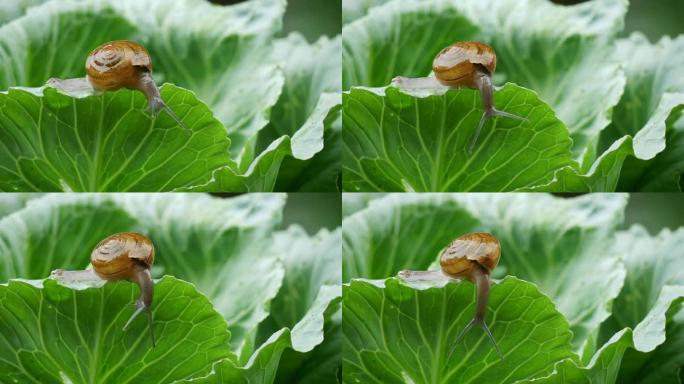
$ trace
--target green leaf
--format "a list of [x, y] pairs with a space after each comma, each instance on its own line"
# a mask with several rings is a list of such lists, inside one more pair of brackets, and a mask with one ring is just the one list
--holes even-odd
[[[321, 38], [313, 44], [308, 44], [301, 35], [292, 33], [286, 38], [276, 42], [273, 57], [284, 61], [285, 82], [282, 93], [272, 112], [271, 121], [258, 135], [255, 153], [260, 153], [273, 141], [284, 135], [291, 137], [299, 130], [316, 134], [307, 134], [309, 140], [293, 143], [300, 147], [305, 144], [311, 154], [301, 155], [297, 148], [292, 147], [293, 155], [283, 157], [275, 189], [282, 191], [337, 191], [336, 184], [341, 169], [341, 141], [339, 131], [332, 122], [338, 115], [340, 99], [336, 94], [341, 90], [341, 59], [339, 53], [341, 49], [341, 40], [339, 36], [333, 39]], [[324, 126], [322, 138], [319, 130], [309, 131], [306, 126], [313, 124]], [[243, 157], [243, 162], [253, 159]]]
[[341, 232], [339, 228], [333, 232], [322, 230], [313, 237], [309, 237], [301, 227], [294, 226], [285, 231], [276, 234], [272, 247], [272, 251], [281, 255], [285, 270], [285, 275], [281, 288], [271, 304], [271, 316], [278, 327], [292, 327], [301, 320], [318, 296], [323, 286], [341, 285], [341, 273], [339, 266], [341, 259]]
[[[529, 188], [529, 190], [559, 192], [614, 191], [618, 186], [619, 177], [625, 178], [625, 172], [645, 177], [640, 181], [644, 184], [634, 185], [635, 189], [656, 190], [679, 190], [679, 180], [684, 169], [684, 165], [678, 155], [681, 149], [677, 144], [682, 141], [682, 129], [673, 126], [684, 108], [684, 93], [667, 93], [662, 96], [657, 107], [646, 124], [632, 137], [627, 135], [614, 142], [594, 163], [585, 174], [573, 167], [567, 167], [558, 171], [553, 181], [545, 185]], [[635, 159], [637, 164], [623, 164], [628, 159]], [[646, 168], [642, 165], [644, 161], [653, 165], [653, 168]], [[665, 152], [665, 148], [675, 148]]]
[[228, 342], [230, 335], [221, 316], [213, 310], [211, 303], [190, 284], [168, 276], [156, 282], [153, 310], [157, 347], [152, 349], [146, 322], [138, 318], [125, 333], [122, 328], [131, 311], [128, 306], [135, 298], [137, 290], [134, 284], [126, 282], [110, 283], [98, 288], [74, 289], [59, 284], [51, 279], [31, 282], [11, 281], [6, 285], [0, 285], [0, 369], [4, 378], [11, 381], [49, 383], [166, 382], [203, 376], [209, 373], [214, 362], [229, 358]]
[[[330, 124], [340, 109], [340, 94], [323, 93], [320, 98], [314, 110], [300, 129], [296, 131], [292, 137], [286, 135], [280, 137], [274, 141], [264, 150], [253, 158], [254, 153], [244, 154], [239, 168], [242, 174], [238, 174], [232, 167], [225, 167], [215, 172], [214, 177], [209, 183], [188, 189], [192, 191], [207, 191], [214, 192], [234, 190], [237, 188], [249, 191], [271, 191], [274, 187], [284, 160], [289, 157], [293, 158], [295, 162], [311, 160], [324, 149], [326, 132], [330, 130]], [[336, 158], [333, 162], [332, 170], [335, 174], [340, 171], [336, 166], [338, 162]], [[298, 162], [297, 167], [303, 165]]]
[[0, 281], [4, 282], [14, 278], [23, 278], [34, 279], [47, 277], [51, 271], [57, 268], [68, 269], [82, 269], [88, 265], [90, 252], [102, 239], [114, 233], [132, 230], [136, 224], [135, 219], [102, 195], [49, 195], [29, 201], [26, 207], [17, 211], [13, 214], [0, 219], [0, 263], [3, 267], [0, 271]]
[[[684, 36], [672, 40], [667, 37], [652, 45], [642, 34], [634, 33], [627, 39], [618, 41], [616, 56], [624, 63], [628, 82], [623, 96], [615, 110], [613, 123], [603, 136], [604, 147], [609, 142], [625, 135], [635, 136], [643, 127], [647, 127], [647, 122], [658, 114], [668, 93], [684, 93], [684, 81], [680, 75], [680, 69], [684, 64], [684, 56], [679, 54], [684, 48]], [[680, 191], [679, 180], [684, 170], [681, 158], [682, 131], [684, 131], [684, 121], [674, 124], [678, 117], [676, 113], [671, 116], [674, 129], [668, 129], [662, 150], [652, 159], [647, 159], [627, 157], [620, 181], [619, 190]]]
[[493, 119], [485, 125], [473, 153], [467, 154], [467, 147], [482, 115], [479, 94], [473, 90], [462, 89], [425, 97], [411, 96], [391, 87], [373, 90], [356, 88], [343, 95], [344, 190], [351, 191], [509, 191], [550, 182], [557, 170], [569, 166], [576, 166], [570, 155], [571, 140], [566, 127], [555, 116], [552, 110], [531, 91], [512, 84], [508, 84], [494, 94], [495, 104], [509, 112], [528, 118], [527, 122], [504, 118]]
[[396, 275], [402, 269], [427, 269], [437, 258], [440, 251], [459, 234], [471, 232], [480, 222], [468, 213], [466, 209], [447, 195], [401, 195], [397, 194], [370, 201], [367, 207], [343, 219], [343, 281], [347, 282], [354, 278], [383, 278]]
[[[231, 359], [225, 359], [216, 364], [212, 370], [212, 374], [197, 380], [187, 381], [194, 383], [228, 383], [232, 384], [253, 383], [272, 383], [276, 377], [276, 371], [280, 376], [279, 363], [286, 359], [281, 357], [287, 348], [306, 352], [310, 351], [312, 347], [320, 342], [311, 343], [310, 335], [323, 338], [323, 325], [330, 316], [335, 311], [330, 309], [340, 305], [340, 286], [326, 287], [319, 296], [302, 320], [292, 330], [284, 328], [275, 333], [254, 352], [244, 366], [240, 366]], [[331, 300], [332, 296], [337, 299]]]
[[[533, 282], [547, 295], [552, 298], [559, 311], [565, 315], [574, 334], [573, 345], [578, 350], [588, 337], [610, 314], [610, 306], [622, 287], [625, 271], [610, 240], [623, 221], [627, 195], [593, 195], [570, 199], [564, 199], [535, 194], [421, 195], [414, 196], [392, 195], [370, 201], [367, 207], [343, 219], [343, 282], [355, 277], [380, 278], [394, 276], [400, 269], [423, 270], [440, 268], [431, 266], [438, 258], [440, 251], [451, 241], [462, 234], [479, 231], [491, 232], [500, 240], [502, 249], [500, 264], [493, 272], [497, 276], [511, 274]], [[602, 295], [594, 294], [598, 288]]]
[[[212, 302], [211, 312], [226, 318], [221, 329], [233, 333], [231, 343], [217, 336], [226, 353], [207, 362], [197, 374], [175, 377], [181, 382], [185, 380], [266, 383], [298, 377], [328, 378], [333, 377], [340, 364], [339, 332], [341, 290], [339, 282], [340, 231], [331, 232], [323, 231], [311, 238], [295, 226], [288, 231], [274, 232], [280, 225], [285, 196], [281, 194], [255, 194], [223, 199], [197, 194], [80, 194], [76, 195], [48, 195], [31, 200], [27, 206], [0, 220], [0, 264], [11, 267], [0, 271], [2, 280], [15, 276], [44, 276], [54, 268], [83, 269], [88, 263], [90, 250], [103, 238], [115, 232], [134, 230], [148, 235], [154, 242], [157, 253], [153, 274], [172, 273], [185, 277], [193, 283], [183, 285], [202, 291]], [[255, 340], [256, 329], [269, 319], [277, 319], [279, 326], [264, 335], [263, 339]], [[182, 355], [190, 362], [211, 357], [180, 342], [186, 350]], [[130, 282], [104, 285], [127, 287], [126, 303], [131, 303], [137, 290]], [[18, 369], [4, 366], [0, 355], [0, 373], [20, 374]], [[100, 359], [102, 365], [117, 364], [104, 355]], [[148, 337], [145, 327], [128, 331], [142, 332], [143, 342]], [[171, 368], [164, 366], [164, 375], [181, 365], [174, 361]], [[286, 262], [288, 284], [281, 289]], [[166, 382], [146, 375], [141, 381]], [[115, 321], [125, 321], [129, 312], [125, 311]], [[48, 368], [52, 375], [60, 375], [60, 370]], [[188, 316], [198, 314], [194, 309], [188, 309]], [[5, 321], [0, 314], [0, 334]], [[3, 313], [18, 313], [13, 308], [8, 312], [1, 306]], [[186, 329], [172, 331], [185, 336]], [[109, 377], [109, 381], [123, 382], [125, 380]], [[80, 361], [71, 365], [79, 370]], [[0, 335], [0, 349], [5, 339]], [[40, 382], [52, 382], [56, 379], [45, 379]], [[10, 325], [7, 332], [12, 332], [15, 326]], [[230, 347], [241, 355], [229, 352]], [[305, 294], [301, 301], [294, 298]], [[298, 305], [290, 312], [292, 303]]]
[[12, 191], [22, 190], [83, 191], [132, 191], [169, 190], [206, 183], [214, 171], [230, 163], [227, 151], [230, 143], [221, 124], [213, 118], [209, 109], [189, 91], [166, 84], [161, 91], [162, 97], [192, 131], [191, 137], [166, 113], [162, 113], [154, 120], [144, 110], [148, 105], [141, 93], [127, 90], [107, 92], [100, 96], [70, 97], [50, 88], [31, 90], [10, 89], [6, 94], [0, 93], [0, 145], [4, 149], [0, 155], [0, 189]]
[[[334, 121], [329, 128], [326, 121], [323, 140], [324, 144], [323, 149], [317, 153], [308, 161], [303, 162], [291, 157], [286, 157], [281, 167], [275, 190], [280, 191], [315, 192], [340, 192], [341, 188], [342, 152], [342, 133], [341, 112], [338, 106], [333, 113]], [[296, 177], [289, 176], [296, 172]]]
[[488, 324], [504, 355], [504, 360], [500, 359], [482, 330], [475, 327], [460, 343], [455, 344], [456, 338], [473, 314], [475, 289], [470, 282], [450, 283], [443, 286], [424, 289], [412, 288], [393, 278], [382, 281], [370, 281], [354, 280], [343, 288], [344, 335], [343, 376], [345, 382], [392, 383], [446, 383], [483, 381], [490, 383], [511, 382], [522, 379], [538, 377], [551, 373], [554, 363], [572, 356], [570, 345], [571, 333], [564, 317], [555, 310], [553, 303], [532, 284], [510, 276], [491, 288]]
[[684, 251], [680, 246], [684, 240], [684, 228], [673, 232], [665, 229], [656, 236], [651, 236], [641, 225], [635, 225], [628, 230], [618, 233], [614, 244], [615, 251], [620, 257], [627, 271], [627, 276], [622, 289], [615, 301], [612, 315], [620, 328], [629, 327], [634, 327], [646, 316], [657, 300], [661, 290], [666, 285], [684, 285]]
[[[572, 360], [566, 360], [556, 366], [554, 373], [542, 379], [525, 382], [544, 383], [590, 383], [603, 382], [607, 383], [620, 382], [656, 383], [669, 382], [677, 377], [678, 366], [672, 366], [672, 361], [665, 361], [651, 362], [653, 368], [643, 371], [644, 376], [621, 377], [617, 375], [622, 364], [629, 364], [623, 361], [623, 355], [629, 351], [651, 352], [665, 341], [666, 324], [673, 313], [681, 308], [681, 304], [684, 300], [684, 286], [665, 286], [652, 309], [644, 319], [633, 329], [627, 328], [615, 334], [592, 358], [588, 366], [583, 366]], [[681, 345], [677, 348], [669, 353], [680, 353]], [[667, 364], [667, 368], [663, 369], [663, 364]], [[668, 381], [658, 381], [664, 378]], [[669, 358], [673, 356], [663, 356]]]
[[[340, 332], [339, 328], [330, 330], [324, 335], [324, 324], [320, 323], [321, 319], [329, 319], [332, 314], [324, 315], [325, 312], [336, 308], [341, 298], [340, 286], [341, 280], [339, 265], [341, 260], [341, 229], [331, 232], [323, 230], [310, 238], [301, 227], [293, 226], [287, 230], [276, 234], [271, 252], [281, 254], [285, 269], [285, 276], [280, 290], [271, 303], [269, 318], [260, 324], [257, 344], [282, 328], [292, 329], [291, 349], [286, 350], [279, 366], [277, 375], [279, 382], [304, 382], [304, 376], [314, 375], [323, 382], [334, 382], [335, 371], [339, 365], [341, 350], [332, 351], [330, 346], [320, 344], [325, 340], [326, 345], [333, 332]], [[314, 352], [319, 346], [328, 351], [323, 354]], [[315, 373], [309, 371], [315, 368], [320, 371]]]
[[617, 60], [623, 62], [627, 77], [627, 83], [623, 95], [615, 109], [613, 122], [602, 134], [598, 150], [601, 154], [589, 168], [583, 171], [567, 168], [559, 172], [553, 183], [535, 190], [558, 191], [612, 191], [616, 190], [679, 191], [681, 175], [684, 171], [680, 144], [684, 142], [684, 125], [677, 123], [682, 109], [684, 86], [678, 71], [684, 63], [678, 54], [684, 47], [684, 39], [663, 38], [658, 44], [652, 45], [640, 34], [633, 34], [629, 39], [619, 40], [615, 55]]
[[292, 136], [306, 121], [317, 106], [321, 94], [340, 92], [341, 88], [340, 72], [341, 68], [341, 59], [339, 55], [341, 48], [341, 36], [331, 39], [322, 37], [313, 44], [307, 43], [303, 36], [293, 32], [288, 37], [275, 42], [273, 57], [284, 62], [283, 71], [285, 82], [279, 99], [272, 111], [270, 124], [276, 134]]
[[[652, 309], [657, 306], [666, 286], [673, 285], [684, 286], [684, 276], [681, 271], [684, 270], [684, 253], [679, 245], [684, 241], [684, 230], [680, 229], [672, 233], [666, 229], [653, 238], [642, 226], [634, 226], [628, 230], [618, 234], [615, 244], [616, 252], [620, 254], [627, 271], [627, 277], [621, 292], [615, 301], [611, 319], [602, 326], [601, 333], [606, 337], [625, 327], [634, 327], [647, 317]], [[668, 325], [667, 341], [650, 354], [629, 350], [625, 358], [629, 358], [629, 364], [623, 364], [620, 374], [622, 378], [640, 377], [644, 380], [648, 377], [655, 383], [664, 376], [675, 377], [679, 367], [684, 364], [684, 356], [676, 352], [684, 346], [683, 318], [680, 316]], [[658, 374], [651, 375], [651, 367], [669, 359], [669, 367], [662, 366], [657, 369]]]
[[392, 1], [380, 6], [372, 8], [367, 15], [343, 26], [343, 89], [347, 90], [354, 86], [385, 86], [396, 76], [425, 76], [431, 71], [432, 57], [442, 49], [453, 42], [454, 36], [458, 36], [460, 40], [468, 40], [474, 37], [478, 29], [453, 6], [440, 2], [402, 1]]
[[612, 128], [616, 130], [620, 136], [625, 135], [634, 136], [648, 121], [656, 110], [664, 93], [684, 92], [684, 80], [680, 74], [684, 61], [684, 56], [679, 54], [684, 48], [684, 35], [674, 39], [665, 37], [655, 44], [651, 44], [641, 33], [633, 33], [629, 38], [618, 40], [615, 54], [618, 60], [625, 63], [625, 70], [627, 77], [627, 84], [623, 95], [615, 109]]

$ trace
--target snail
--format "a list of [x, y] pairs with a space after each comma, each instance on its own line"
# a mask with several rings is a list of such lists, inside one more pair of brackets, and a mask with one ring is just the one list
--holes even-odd
[[501, 248], [498, 239], [490, 233], [470, 233], [462, 236], [451, 242], [442, 252], [439, 259], [441, 271], [401, 271], [398, 276], [407, 281], [458, 279], [465, 279], [475, 283], [477, 291], [476, 308], [474, 316], [455, 340], [456, 345], [474, 325], [482, 327], [494, 346], [499, 355], [503, 360], [503, 355], [486, 323], [485, 318], [491, 282], [490, 274], [499, 262]]
[[[496, 109], [493, 100], [494, 91], [491, 78], [496, 68], [496, 54], [490, 46], [479, 42], [458, 42], [441, 50], [433, 60], [432, 67], [436, 79], [439, 85], [451, 88], [466, 87], [476, 89], [480, 92], [484, 111], [477, 128], [468, 148], [468, 154], [472, 153], [482, 128], [487, 119], [494, 117], [506, 117], [524, 121], [528, 121], [526, 118]], [[434, 80], [430, 78], [414, 78], [396, 77], [392, 82], [398, 85], [418, 88], [435, 86]]]
[[85, 66], [86, 70], [86, 79], [95, 91], [111, 91], [126, 88], [141, 91], [146, 97], [148, 101], [148, 109], [155, 117], [162, 109], [189, 133], [191, 131], [166, 104], [161, 97], [159, 90], [151, 76], [152, 64], [148, 51], [142, 46], [134, 42], [123, 40], [119, 40], [103, 44], [94, 49], [87, 57]]
[[131, 322], [142, 312], [146, 312], [153, 346], [155, 345], [151, 308], [153, 296], [154, 286], [150, 273], [150, 269], [154, 262], [155, 254], [155, 249], [150, 239], [143, 235], [131, 232], [125, 232], [112, 235], [101, 241], [93, 250], [91, 254], [91, 263], [95, 274], [103, 280], [112, 281], [127, 279], [137, 284], [140, 288], [140, 295], [134, 304], [135, 310], [122, 329], [126, 331]]

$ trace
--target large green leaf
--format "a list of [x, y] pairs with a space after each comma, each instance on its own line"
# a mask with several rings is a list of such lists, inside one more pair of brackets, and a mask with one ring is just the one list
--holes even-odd
[[92, 191], [129, 191], [170, 190], [209, 182], [214, 171], [231, 163], [227, 151], [230, 143], [220, 122], [214, 119], [206, 106], [187, 90], [168, 85], [161, 88], [162, 96], [192, 131], [190, 137], [166, 112], [153, 119], [144, 110], [148, 104], [141, 93], [127, 90], [106, 93], [100, 96], [70, 97], [51, 88], [40, 88], [31, 90], [11, 89], [6, 94], [0, 93], [0, 163], [0, 189], [11, 191], [23, 190]]
[[230, 335], [221, 316], [214, 311], [210, 302], [190, 284], [167, 276], [156, 283], [153, 310], [157, 346], [152, 348], [145, 320], [137, 319], [125, 333], [122, 328], [131, 311], [129, 304], [134, 300], [137, 289], [133, 283], [121, 282], [84, 289], [64, 286], [51, 279], [35, 281], [12, 281], [0, 287], [0, 378], [8, 382], [62, 383], [165, 382], [203, 376], [210, 372], [214, 362], [231, 356], [227, 346]]
[[[573, 343], [576, 349], [581, 347], [590, 335], [610, 314], [610, 306], [622, 286], [626, 274], [611, 240], [624, 218], [624, 210], [627, 200], [625, 195], [593, 195], [570, 199], [564, 199], [538, 194], [474, 194], [438, 195], [422, 194], [411, 196], [397, 194], [373, 200], [363, 209], [343, 219], [343, 274], [345, 282], [354, 277], [379, 278], [393, 276], [401, 269], [424, 270], [438, 268], [432, 265], [437, 259], [439, 252], [453, 239], [463, 234], [480, 230], [493, 233], [501, 242], [502, 254], [500, 265], [493, 271], [496, 276], [511, 274], [535, 283], [553, 300], [559, 311], [565, 315], [574, 334]], [[595, 295], [597, 289], [601, 289], [602, 295]]]
[[475, 289], [470, 282], [452, 283], [426, 289], [419, 289], [405, 285], [393, 278], [382, 281], [354, 280], [343, 288], [344, 335], [343, 374], [344, 382], [383, 383], [463, 383], [468, 382], [507, 383], [522, 379], [542, 376], [551, 372], [555, 362], [572, 356], [570, 341], [572, 336], [565, 319], [555, 308], [550, 299], [539, 291], [536, 286], [513, 277], [508, 277], [491, 288], [488, 323], [504, 355], [502, 361], [482, 330], [476, 327], [460, 343], [455, 344], [456, 338], [473, 314]]
[[473, 231], [480, 222], [468, 213], [465, 208], [448, 196], [442, 195], [422, 195], [395, 194], [379, 199], [370, 201], [368, 207], [348, 216], [343, 219], [343, 281], [348, 283], [351, 278], [383, 278], [392, 276], [404, 269], [427, 269], [437, 257], [440, 250], [458, 235]]
[[416, 96], [408, 95], [393, 87], [381, 89], [366, 89], [356, 88], [343, 95], [344, 190], [351, 191], [509, 191], [550, 182], [557, 170], [567, 166], [577, 167], [569, 154], [572, 143], [565, 125], [555, 117], [554, 112], [533, 92], [510, 83], [494, 94], [495, 104], [506, 111], [525, 117], [530, 121], [522, 121], [504, 118], [493, 119], [485, 125], [473, 153], [468, 155], [467, 147], [482, 115], [481, 104], [478, 92], [465, 89], [448, 91], [442, 95]]

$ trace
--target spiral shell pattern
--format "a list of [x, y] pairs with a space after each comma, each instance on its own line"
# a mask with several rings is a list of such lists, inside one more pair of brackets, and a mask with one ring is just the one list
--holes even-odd
[[93, 250], [91, 254], [91, 263], [96, 274], [101, 278], [107, 280], [115, 280], [129, 278], [133, 272], [136, 265], [142, 265], [149, 268], [154, 262], [155, 252], [154, 247], [150, 239], [143, 235], [131, 232], [123, 232], [108, 237], [100, 242]]
[[446, 274], [458, 277], [468, 276], [476, 263], [490, 271], [495, 268], [499, 261], [501, 248], [498, 239], [491, 234], [487, 233], [470, 233], [462, 236], [453, 241], [442, 253], [440, 257], [440, 264], [442, 269]]
[[136, 43], [124, 40], [120, 40], [103, 44], [92, 51], [86, 59], [86, 69], [87, 77], [93, 87], [98, 90], [114, 90], [124, 87], [131, 88], [135, 88], [141, 73], [152, 70], [152, 64], [148, 51], [142, 46]]
[[494, 50], [488, 45], [478, 42], [458, 42], [443, 49], [433, 60], [433, 70], [438, 81], [443, 84], [449, 86], [462, 86], [475, 87], [473, 75], [475, 74], [475, 65], [478, 64], [486, 68], [490, 75], [494, 73], [496, 66], [496, 56]]

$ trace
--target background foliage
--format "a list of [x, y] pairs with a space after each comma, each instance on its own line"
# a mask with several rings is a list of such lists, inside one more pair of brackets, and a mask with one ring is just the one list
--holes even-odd
[[[203, 0], [177, 0], [171, 8], [165, 1], [55, 0], [30, 2], [11, 0], [0, 6], [0, 164], [0, 189], [10, 191], [275, 191], [337, 191], [340, 177], [340, 42], [339, 30], [310, 26], [303, 21], [314, 12], [299, 1], [288, 14], [286, 0], [255, 0], [228, 6], [215, 5]], [[155, 81], [169, 84], [162, 86], [162, 97], [193, 131], [189, 138], [164, 112], [156, 120], [144, 111], [147, 103], [137, 91], [123, 90], [97, 95], [62, 88], [61, 92], [42, 87], [49, 78], [83, 78], [86, 54], [104, 42], [118, 39], [134, 40], [146, 46], [152, 57]], [[132, 174], [132, 180], [117, 182], [111, 175]], [[328, 6], [317, 10], [331, 12]]]
[[[677, 383], [681, 381], [682, 353], [682, 305], [684, 298], [683, 251], [678, 245], [684, 238], [681, 215], [668, 213], [684, 202], [680, 195], [658, 195], [592, 194], [569, 198], [523, 193], [514, 194], [349, 194], [344, 196], [343, 245], [344, 379], [349, 382], [465, 382], [480, 380], [495, 383], [553, 382], [558, 383]], [[501, 361], [482, 331], [471, 332], [460, 345], [452, 344], [474, 312], [475, 293], [472, 282], [430, 283], [406, 283], [394, 276], [402, 269], [421, 270], [438, 269], [437, 257], [444, 246], [461, 233], [489, 231], [501, 240], [502, 254], [499, 266], [493, 272], [495, 279], [487, 320], [505, 356]], [[639, 223], [643, 217], [649, 229]]]
[[[569, 6], [554, 4], [547, 0], [505, 1], [484, 1], [348, 0], [343, 3], [343, 59], [344, 189], [350, 191], [516, 191], [586, 192], [591, 191], [681, 191], [684, 168], [681, 162], [684, 92], [678, 70], [684, 58], [680, 48], [682, 43], [681, 26], [655, 25], [650, 2], [637, 2], [631, 10], [627, 1], [595, 0]], [[465, 147], [479, 120], [481, 104], [476, 90], [398, 90], [388, 84], [394, 76], [422, 77], [430, 75], [432, 58], [445, 46], [463, 40], [477, 40], [491, 45], [497, 53], [497, 68], [493, 82], [504, 85], [494, 103], [528, 119], [529, 123], [501, 118], [488, 123], [474, 153], [468, 154]], [[498, 182], [474, 185], [469, 178], [451, 180], [442, 173], [461, 175], [460, 169], [467, 169], [476, 181], [503, 172]], [[680, 5], [667, 1], [658, 4], [673, 14], [665, 20], [674, 20]], [[519, 180], [526, 165], [541, 176], [530, 180]], [[544, 129], [550, 120], [558, 127], [552, 132]], [[637, 29], [642, 25], [651, 39]], [[520, 84], [518, 89], [505, 82]]]
[[[335, 383], [340, 369], [341, 310], [340, 270], [341, 236], [339, 222], [330, 229], [324, 228], [325, 218], [307, 223], [310, 234], [298, 224], [283, 224], [285, 194], [253, 194], [223, 199], [200, 194], [73, 194], [17, 195], [3, 194], [0, 199], [3, 215], [0, 219], [0, 292], [0, 382], [55, 382], [94, 383], [129, 382], [292, 383]], [[90, 250], [104, 237], [120, 231], [138, 231], [152, 238], [158, 255], [152, 273], [157, 280], [153, 309], [158, 346], [151, 349], [146, 322], [135, 322], [127, 332], [120, 331], [139, 289], [130, 282], [74, 281], [47, 277], [53, 269], [83, 270], [89, 263]], [[310, 217], [326, 215], [324, 210], [308, 211]], [[299, 221], [291, 212], [289, 221]]]

